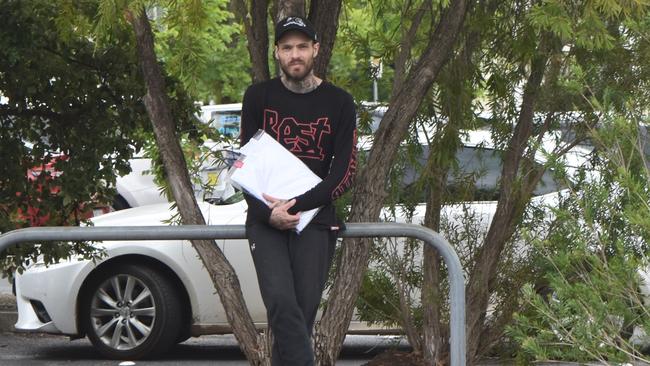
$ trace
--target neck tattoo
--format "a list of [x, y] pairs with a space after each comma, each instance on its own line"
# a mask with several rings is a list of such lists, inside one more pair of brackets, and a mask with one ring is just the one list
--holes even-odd
[[300, 80], [296, 80], [290, 79], [283, 75], [281, 76], [281, 80], [285, 87], [295, 93], [301, 94], [305, 94], [310, 92], [314, 90], [321, 84], [322, 80], [314, 75], [313, 73]]

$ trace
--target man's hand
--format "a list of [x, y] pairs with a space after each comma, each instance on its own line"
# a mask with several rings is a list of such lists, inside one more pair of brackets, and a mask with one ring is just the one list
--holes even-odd
[[264, 194], [263, 197], [270, 203], [269, 206], [272, 210], [269, 221], [270, 225], [279, 230], [285, 230], [294, 229], [298, 225], [300, 217], [300, 213], [293, 215], [290, 214], [286, 211], [296, 203], [295, 198], [289, 201], [280, 199]]
[[287, 202], [287, 200], [280, 199], [269, 195], [265, 193], [263, 193], [263, 196], [265, 200], [269, 202], [268, 206], [272, 209], [283, 204]]

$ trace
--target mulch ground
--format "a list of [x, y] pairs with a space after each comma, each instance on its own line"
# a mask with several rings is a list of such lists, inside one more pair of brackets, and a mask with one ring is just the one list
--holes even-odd
[[5, 311], [16, 310], [16, 297], [10, 294], [0, 294], [0, 311]]
[[361, 366], [421, 366], [425, 365], [424, 361], [420, 355], [415, 353], [392, 350], [387, 350], [389, 351], [383, 352], [370, 361]]

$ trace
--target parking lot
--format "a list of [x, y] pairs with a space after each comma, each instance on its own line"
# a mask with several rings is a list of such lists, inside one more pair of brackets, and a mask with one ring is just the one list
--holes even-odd
[[[70, 341], [68, 337], [51, 335], [17, 333], [9, 331], [9, 327], [4, 327], [8, 329], [0, 329], [0, 366], [25, 365], [121, 365], [131, 365], [120, 361], [101, 359], [87, 339]], [[206, 365], [241, 366], [248, 365], [233, 335], [212, 335], [190, 339], [174, 348], [171, 352], [158, 360], [136, 361], [135, 365]], [[378, 354], [389, 349], [406, 349], [407, 345], [403, 339], [393, 336], [355, 336], [347, 336], [341, 357], [337, 365], [350, 366], [364, 364]], [[9, 303], [12, 298], [11, 285], [5, 278], [0, 283], [0, 297]], [[11, 323], [15, 317], [11, 304], [6, 304], [5, 309], [0, 309], [7, 321]]]
[[[137, 361], [133, 363], [101, 359], [86, 339], [71, 341], [66, 337], [40, 334], [24, 334], [5, 332], [0, 334], [0, 365], [6, 366], [43, 365], [134, 365], [202, 365], [243, 366], [248, 364], [239, 349], [236, 341], [232, 335], [216, 335], [193, 338], [177, 346], [166, 355], [156, 360]], [[389, 349], [406, 349], [403, 341], [395, 337], [357, 336], [348, 336], [340, 359], [336, 364], [344, 366], [363, 365], [379, 353]]]

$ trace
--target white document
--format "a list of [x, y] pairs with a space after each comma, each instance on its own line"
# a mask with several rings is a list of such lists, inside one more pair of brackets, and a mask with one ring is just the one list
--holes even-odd
[[[265, 203], [269, 204], [263, 197], [263, 193], [282, 199], [291, 199], [309, 190], [323, 180], [310, 170], [302, 161], [269, 135], [260, 129], [247, 144], [240, 148], [242, 155], [233, 165], [229, 172], [230, 181], [237, 187]], [[297, 233], [302, 231], [318, 212], [321, 208], [317, 208], [300, 213], [300, 221], [296, 228]]]

